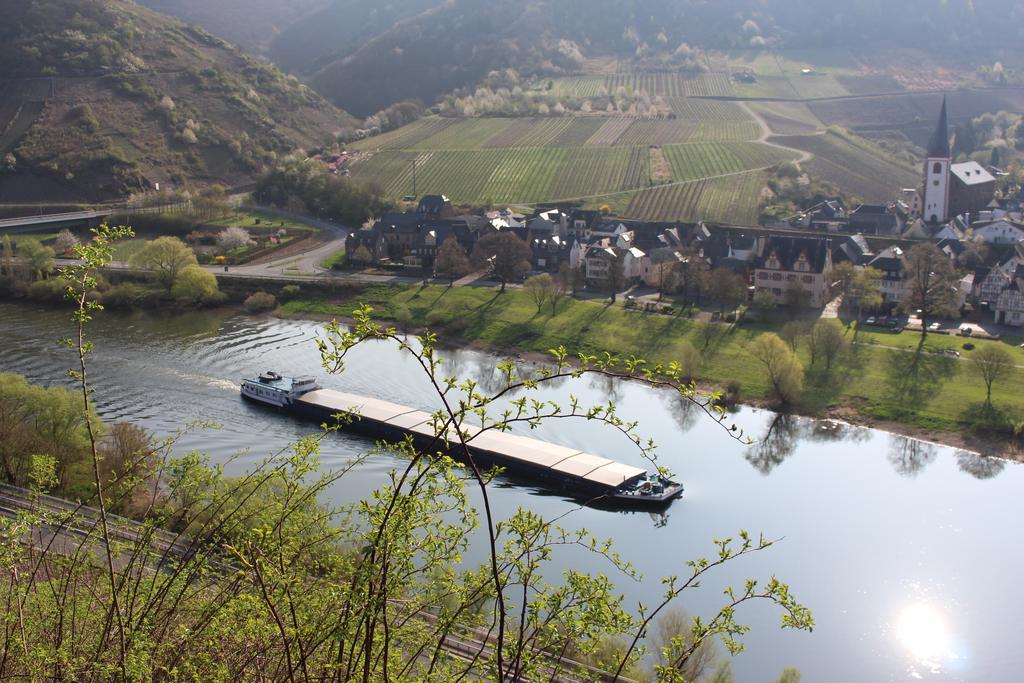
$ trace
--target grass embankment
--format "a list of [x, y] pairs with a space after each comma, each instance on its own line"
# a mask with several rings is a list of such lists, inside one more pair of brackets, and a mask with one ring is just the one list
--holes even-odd
[[[711, 323], [711, 334], [705, 334], [706, 324], [684, 318], [626, 310], [605, 302], [565, 300], [553, 316], [549, 305], [539, 313], [525, 291], [511, 290], [499, 295], [496, 289], [464, 287], [373, 285], [349, 299], [303, 298], [285, 303], [280, 311], [286, 315], [347, 316], [357, 302], [373, 305], [376, 316], [434, 330], [446, 338], [463, 340], [502, 351], [545, 352], [562, 344], [572, 353], [609, 351], [623, 356], [636, 355], [652, 362], [666, 362], [679, 358], [687, 341], [704, 354], [700, 380], [720, 387], [733, 380], [740, 384], [742, 400], [757, 403], [768, 399], [769, 388], [760, 363], [748, 352], [748, 345], [758, 334], [775, 328], [765, 324], [745, 324], [735, 327]], [[961, 359], [932, 353], [914, 354], [920, 335], [909, 332], [898, 334], [861, 332], [858, 345], [847, 350], [829, 371], [821, 360], [812, 368], [807, 350], [801, 343], [798, 353], [807, 370], [807, 381], [797, 412], [817, 416], [835, 415], [858, 421], [898, 423], [915, 432], [945, 433], [964, 432], [976, 422], [970, 417], [985, 400], [985, 387], [962, 344], [966, 340], [929, 334], [927, 348], [941, 349], [955, 346], [963, 354]], [[1024, 399], [1018, 389], [1024, 385], [1024, 369], [1015, 366], [993, 389], [993, 403], [1011, 417], [1024, 418]], [[987, 344], [1000, 344], [1010, 352], [1016, 365], [1024, 365], [1024, 351], [1002, 342], [971, 340], [978, 349]]]

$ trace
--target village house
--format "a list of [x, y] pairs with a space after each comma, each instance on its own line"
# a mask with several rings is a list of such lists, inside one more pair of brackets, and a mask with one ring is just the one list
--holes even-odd
[[901, 303], [907, 295], [907, 274], [905, 253], [900, 246], [891, 246], [878, 253], [867, 265], [882, 272], [881, 286], [884, 304], [891, 306]]
[[988, 244], [1015, 244], [1024, 239], [1024, 225], [1006, 219], [1002, 219], [994, 222], [985, 224], [975, 223], [973, 227], [974, 235]]
[[848, 230], [855, 233], [874, 235], [898, 235], [903, 232], [904, 221], [894, 204], [885, 205], [863, 204], [849, 213]]
[[761, 254], [754, 262], [754, 282], [757, 290], [770, 292], [779, 304], [790, 302], [796, 296], [801, 296], [811, 308], [822, 308], [828, 300], [829, 288], [826, 275], [832, 266], [830, 242], [822, 239], [783, 237], [767, 237], [761, 249]]

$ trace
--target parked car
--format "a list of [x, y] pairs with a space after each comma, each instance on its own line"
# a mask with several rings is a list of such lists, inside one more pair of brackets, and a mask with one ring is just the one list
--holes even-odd
[[877, 321], [875, 317], [874, 316], [870, 316], [865, 320], [865, 324], [868, 325], [875, 325]]
[[937, 332], [941, 330], [941, 324], [938, 322], [934, 322], [930, 324], [929, 324], [927, 330], [933, 332]]

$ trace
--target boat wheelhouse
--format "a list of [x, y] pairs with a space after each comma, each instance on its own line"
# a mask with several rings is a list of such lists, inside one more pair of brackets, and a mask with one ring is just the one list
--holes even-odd
[[321, 388], [314, 377], [309, 376], [292, 378], [283, 376], [273, 371], [268, 371], [261, 374], [255, 379], [246, 379], [242, 381], [241, 392], [243, 397], [279, 408], [290, 408], [297, 399], [307, 393]]

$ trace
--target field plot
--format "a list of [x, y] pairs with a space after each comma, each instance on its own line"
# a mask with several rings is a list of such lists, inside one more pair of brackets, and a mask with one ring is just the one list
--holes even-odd
[[752, 169], [768, 167], [785, 160], [796, 158], [797, 153], [754, 142], [726, 143], [709, 142], [667, 146], [662, 149], [671, 167], [674, 180], [678, 181], [724, 175]]
[[662, 145], [688, 142], [698, 127], [686, 121], [634, 120], [627, 130], [622, 133], [616, 141], [617, 145]]
[[[916, 125], [933, 125], [937, 118], [943, 93], [908, 93], [901, 94], [853, 99], [828, 100], [810, 103], [808, 107], [827, 125], [838, 125], [852, 129], [893, 130]], [[1000, 90], [955, 91], [948, 94], [950, 122], [960, 122], [987, 112], [1007, 111], [1024, 111], [1024, 89], [1009, 88]]]
[[835, 78], [851, 95], [863, 95], [893, 93], [903, 91], [904, 87], [892, 76], [884, 75], [839, 75]]
[[420, 119], [410, 124], [389, 132], [369, 138], [351, 143], [349, 147], [354, 150], [365, 150], [376, 149], [389, 150], [409, 148], [456, 123], [456, 119], [429, 117]]
[[[837, 125], [847, 128], [878, 127], [894, 127], [901, 124], [913, 122], [922, 115], [910, 96], [904, 95], [896, 95], [853, 99], [815, 102], [808, 105], [812, 112], [826, 125]], [[937, 107], [933, 116], [937, 119], [938, 111]]]
[[524, 148], [505, 152], [498, 165], [494, 167], [475, 203], [492, 204], [503, 204], [519, 202], [530, 203], [548, 200], [552, 197], [554, 179], [561, 176], [561, 170], [569, 150], [563, 149], [551, 149], [545, 150]]
[[585, 144], [589, 146], [610, 146], [615, 144], [619, 138], [633, 123], [633, 119], [625, 117], [606, 118], [601, 127], [596, 131], [592, 135]]
[[608, 94], [615, 95], [620, 87], [625, 89], [626, 93], [634, 93], [642, 91], [652, 96], [659, 95], [669, 97], [680, 97], [686, 95], [685, 81], [682, 74], [670, 72], [637, 72], [607, 76], [605, 83]]
[[627, 208], [622, 211], [623, 217], [640, 220], [661, 221], [682, 221], [693, 222], [702, 220], [743, 225], [756, 225], [762, 192], [765, 186], [766, 175], [756, 172], [749, 172], [726, 178], [696, 181], [663, 186], [636, 192]]
[[729, 74], [725, 73], [707, 73], [688, 77], [684, 81], [684, 95], [692, 97], [727, 97], [735, 95]]
[[790, 83], [800, 98], [807, 99], [841, 97], [850, 94], [832, 74], [817, 73], [803, 74], [799, 73], [789, 74]]
[[733, 85], [737, 95], [750, 98], [775, 98], [798, 99], [799, 95], [788, 77], [784, 75], [757, 75], [755, 83], [746, 83], [738, 82]]
[[[619, 148], [612, 149], [588, 148], [569, 150], [555, 181], [550, 199], [559, 200], [613, 193], [647, 186], [649, 182], [649, 152], [647, 147]], [[513, 201], [529, 201], [520, 199]]]
[[14, 147], [31, 127], [43, 110], [44, 102], [26, 102], [9, 114], [10, 118], [0, 122], [0, 153], [5, 153]]
[[[540, 81], [534, 91], [546, 92], [555, 97], [580, 97], [587, 98], [600, 96], [607, 82], [604, 76], [586, 76], [574, 78], [561, 78], [548, 81]], [[547, 83], [551, 83], [551, 89], [547, 88]]]
[[444, 150], [478, 149], [486, 142], [514, 124], [517, 120], [506, 118], [474, 118], [459, 120], [455, 123], [442, 129], [428, 138], [422, 139], [408, 147], [417, 149]]
[[597, 117], [571, 117], [571, 125], [559, 134], [550, 142], [548, 146], [561, 147], [579, 147], [585, 145], [590, 138], [604, 125], [606, 119]]
[[774, 133], [778, 135], [803, 135], [812, 133], [824, 127], [806, 104], [799, 102], [751, 102], [747, 105], [762, 117]]
[[748, 114], [735, 102], [676, 97], [678, 98], [667, 98], [667, 102], [678, 119], [686, 121], [750, 121]]
[[816, 157], [809, 164], [808, 169], [812, 175], [836, 183], [839, 187], [868, 201], [876, 202], [889, 201], [898, 194], [903, 187], [916, 187], [920, 175], [916, 169], [886, 157], [883, 152], [865, 140], [851, 138], [832, 132], [823, 135], [811, 136], [789, 136], [780, 141], [784, 144], [813, 153]]
[[514, 120], [510, 125], [484, 142], [480, 147], [485, 148], [530, 147], [543, 147], [550, 143], [573, 124], [573, 118], [566, 117], [551, 119], [523, 118]]
[[674, 220], [687, 221], [697, 220], [696, 211], [707, 181], [694, 181], [692, 182], [663, 186], [636, 192], [627, 208], [620, 212], [626, 218], [653, 221], [670, 221]]
[[753, 172], [732, 177], [707, 180], [696, 209], [697, 219], [741, 225], [757, 225], [762, 193], [766, 185], [767, 177], [764, 173]]

